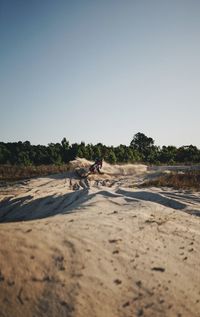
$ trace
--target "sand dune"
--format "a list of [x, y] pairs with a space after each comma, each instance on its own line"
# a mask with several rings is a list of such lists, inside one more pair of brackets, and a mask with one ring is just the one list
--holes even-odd
[[111, 166], [107, 163], [103, 168], [105, 174], [92, 176], [86, 184], [78, 179], [73, 171], [80, 163], [85, 168], [89, 163], [83, 159], [72, 163], [72, 169], [68, 174], [34, 179], [9, 186], [1, 188], [0, 197], [0, 317], [31, 316], [107, 317], [152, 316], [200, 316], [200, 229], [200, 197], [198, 193], [170, 190], [166, 188], [136, 188], [149, 174], [145, 165]]

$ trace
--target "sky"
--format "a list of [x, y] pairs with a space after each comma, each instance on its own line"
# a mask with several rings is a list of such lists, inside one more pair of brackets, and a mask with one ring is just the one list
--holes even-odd
[[44, 144], [60, 142], [65, 137], [70, 143], [83, 141], [95, 144], [100, 142], [107, 145], [129, 144], [136, 133], [141, 132], [154, 139], [156, 145], [174, 145], [178, 146], [193, 144], [200, 148], [200, 88], [200, 0], [49, 0], [0, 0], [0, 141], [5, 142], [29, 141], [33, 144]]

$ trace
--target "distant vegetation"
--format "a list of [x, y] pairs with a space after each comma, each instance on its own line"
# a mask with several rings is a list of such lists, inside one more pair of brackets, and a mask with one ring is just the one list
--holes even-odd
[[155, 179], [149, 180], [145, 182], [140, 186], [144, 187], [148, 186], [163, 187], [171, 187], [177, 189], [189, 189], [200, 190], [200, 171], [185, 171], [184, 173], [172, 172], [168, 174], [164, 174]]
[[65, 137], [60, 143], [51, 143], [47, 146], [41, 145], [31, 145], [29, 141], [9, 143], [0, 142], [0, 165], [34, 166], [47, 165], [55, 165], [60, 166], [69, 162], [78, 156], [89, 160], [93, 160], [97, 157], [101, 157], [106, 161], [112, 164], [117, 163], [130, 163], [143, 162], [149, 164], [177, 164], [182, 163], [187, 164], [194, 163], [192, 164], [200, 163], [200, 151], [197, 147], [192, 145], [182, 146], [178, 148], [174, 146], [164, 146], [160, 147], [155, 145], [153, 139], [142, 133], [136, 133], [131, 141], [129, 146], [123, 145], [122, 144], [116, 147], [111, 146], [109, 147], [100, 143], [95, 145], [82, 143], [77, 143], [69, 144]]
[[65, 172], [69, 170], [69, 166], [66, 164], [64, 164], [60, 166], [58, 165], [48, 165], [32, 166], [4, 165], [0, 165], [0, 181], [4, 182], [11, 181], [15, 181], [30, 178], [41, 176], [46, 176], [51, 174], [55, 174]]

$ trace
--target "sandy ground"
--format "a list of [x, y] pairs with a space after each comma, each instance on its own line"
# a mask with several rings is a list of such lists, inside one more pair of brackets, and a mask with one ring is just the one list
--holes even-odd
[[147, 172], [145, 166], [112, 166], [104, 165], [106, 174], [91, 177], [88, 185], [78, 179], [72, 171], [67, 174], [29, 180], [18, 183], [13, 186], [1, 187], [0, 193], [0, 317], [35, 317], [39, 316], [58, 317], [104, 317], [165, 316], [184, 317], [200, 317], [200, 193], [171, 190], [167, 188], [137, 188], [146, 177], [153, 177], [155, 171]]

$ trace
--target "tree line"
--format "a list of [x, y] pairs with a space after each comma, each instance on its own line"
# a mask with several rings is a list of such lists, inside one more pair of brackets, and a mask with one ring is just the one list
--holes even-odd
[[70, 144], [65, 137], [62, 139], [61, 143], [51, 143], [46, 146], [42, 145], [31, 145], [30, 141], [20, 142], [7, 142], [9, 143], [0, 142], [0, 164], [29, 166], [34, 165], [48, 165], [53, 164], [60, 165], [65, 164], [78, 157], [85, 158], [89, 160], [95, 160], [95, 158], [100, 157], [111, 164], [120, 163], [132, 163], [141, 162], [151, 164], [155, 164], [200, 163], [200, 151], [196, 146], [190, 145], [178, 147], [172, 146], [156, 146], [154, 140], [142, 133], [139, 132], [133, 136], [129, 146], [120, 144], [119, 146], [107, 146], [101, 143], [95, 144], [85, 144], [85, 142]]

